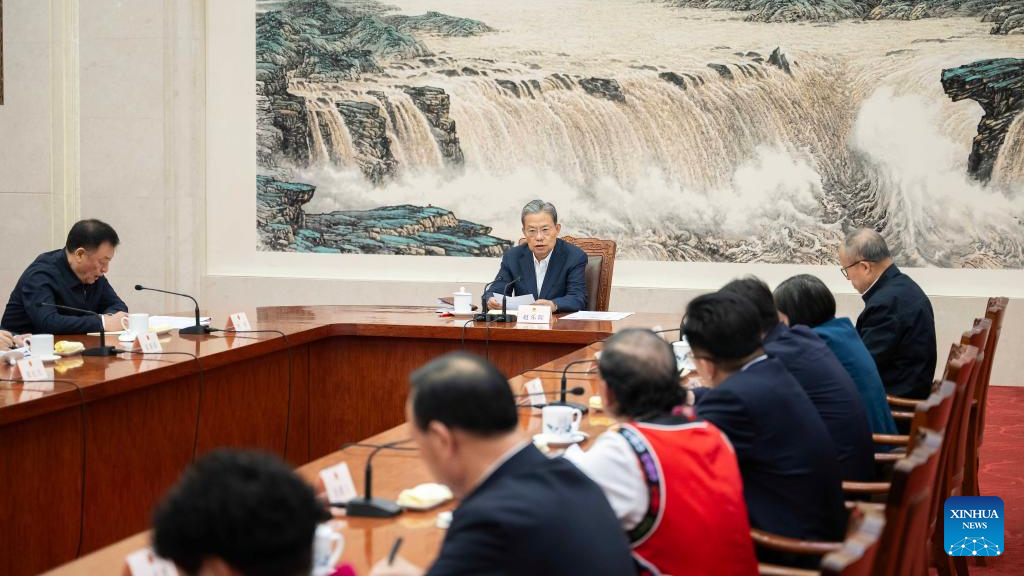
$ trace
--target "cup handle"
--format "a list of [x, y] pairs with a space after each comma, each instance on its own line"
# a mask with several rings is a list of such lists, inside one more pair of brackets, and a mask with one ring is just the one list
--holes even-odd
[[574, 408], [573, 411], [572, 427], [573, 431], [578, 431], [582, 420], [582, 411]]
[[129, 321], [127, 317], [123, 317], [119, 320], [123, 330], [127, 330], [129, 326]]
[[24, 346], [31, 347], [31, 335], [24, 337]]
[[332, 568], [336, 566], [341, 557], [344, 547], [344, 540], [342, 535], [336, 532], [333, 532], [332, 537], [333, 547], [333, 551], [330, 557], [329, 566]]

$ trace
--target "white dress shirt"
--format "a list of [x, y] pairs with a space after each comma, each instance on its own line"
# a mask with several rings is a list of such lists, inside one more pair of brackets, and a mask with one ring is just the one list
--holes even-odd
[[606, 431], [597, 438], [591, 448], [582, 454], [578, 452], [573, 457], [567, 452], [567, 458], [575, 464], [603, 490], [616, 516], [626, 531], [633, 529], [643, 518], [647, 510], [649, 497], [647, 485], [636, 454], [622, 435], [615, 431]]
[[549, 252], [547, 256], [542, 260], [538, 261], [534, 255], [535, 274], [537, 283], [537, 293], [535, 296], [536, 300], [541, 298], [540, 294], [551, 257], [551, 252]]

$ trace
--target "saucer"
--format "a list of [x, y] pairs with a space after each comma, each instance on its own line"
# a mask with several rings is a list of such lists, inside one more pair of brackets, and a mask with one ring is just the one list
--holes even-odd
[[590, 437], [588, 433], [580, 431], [576, 431], [569, 438], [559, 437], [553, 437], [541, 432], [533, 437], [534, 441], [539, 441], [549, 445], [567, 445], [581, 442]]
[[28, 357], [32, 359], [37, 359], [44, 362], [51, 362], [62, 359], [62, 357], [56, 354], [52, 354], [47, 356], [39, 355], [38, 356], [34, 355]]

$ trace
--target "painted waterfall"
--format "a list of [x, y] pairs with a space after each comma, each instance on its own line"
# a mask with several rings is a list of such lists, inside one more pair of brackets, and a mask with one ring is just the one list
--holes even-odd
[[536, 196], [557, 204], [565, 233], [616, 239], [621, 259], [828, 264], [845, 229], [867, 225], [883, 231], [904, 266], [1024, 268], [1024, 6], [1005, 0], [518, 0], [257, 0], [258, 249], [276, 251], [425, 255], [498, 256], [519, 237], [518, 209]]

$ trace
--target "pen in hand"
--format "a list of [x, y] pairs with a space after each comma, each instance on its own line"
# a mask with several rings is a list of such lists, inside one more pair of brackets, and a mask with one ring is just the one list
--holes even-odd
[[398, 536], [395, 541], [388, 556], [388, 566], [392, 565], [399, 549], [403, 541], [403, 536]]

